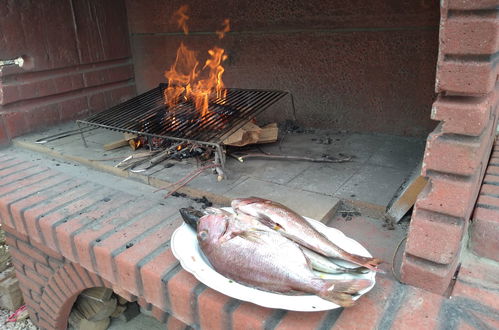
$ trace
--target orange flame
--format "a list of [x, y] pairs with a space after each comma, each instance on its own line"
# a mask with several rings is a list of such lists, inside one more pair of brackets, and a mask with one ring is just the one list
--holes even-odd
[[[209, 99], [213, 97], [225, 98], [224, 87], [222, 76], [225, 70], [221, 63], [226, 60], [227, 56], [224, 49], [218, 47], [214, 47], [208, 51], [209, 57], [202, 68], [199, 68], [199, 62], [194, 51], [189, 50], [182, 42], [177, 51], [176, 60], [169, 70], [164, 73], [168, 81], [168, 87], [164, 90], [165, 103], [171, 108], [182, 101], [192, 101], [199, 112], [204, 117], [208, 112]], [[185, 12], [188, 7], [184, 5], [175, 14], [181, 13], [180, 17], [188, 17]], [[223, 35], [230, 30], [229, 25], [229, 21], [227, 18], [224, 23]], [[189, 31], [185, 23], [186, 19], [182, 21], [184, 32]], [[179, 20], [179, 27], [181, 26]]]
[[229, 19], [225, 19], [223, 22], [223, 26], [222, 30], [220, 30], [216, 31], [216, 33], [220, 39], [224, 38], [225, 34], [230, 31], [230, 21]]
[[189, 34], [189, 30], [186, 22], [189, 18], [190, 17], [186, 15], [187, 10], [189, 9], [188, 5], [183, 5], [174, 13], [174, 17], [177, 21], [178, 27], [182, 29], [185, 35]]

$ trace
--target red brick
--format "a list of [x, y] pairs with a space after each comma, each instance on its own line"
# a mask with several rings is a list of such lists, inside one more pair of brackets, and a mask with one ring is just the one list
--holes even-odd
[[361, 325], [366, 329], [372, 329], [376, 328], [382, 317], [385, 306], [391, 295], [398, 283], [388, 279], [384, 276], [378, 275], [376, 278], [376, 284], [371, 291], [359, 299], [354, 306], [343, 310], [338, 319], [334, 325], [334, 329], [352, 329], [360, 325]]
[[[471, 227], [470, 247], [475, 254], [497, 261], [499, 261], [499, 256], [497, 251], [499, 251], [499, 240], [497, 239], [499, 236], [499, 210], [490, 210], [482, 208], [477, 208], [475, 211], [475, 215]], [[483, 214], [487, 214], [487, 216], [483, 216]]]
[[20, 251], [34, 259], [39, 262], [43, 263], [47, 263], [47, 255], [44, 254], [34, 249], [33, 247], [22, 241], [18, 241], [18, 247]]
[[[53, 226], [59, 221], [67, 217], [75, 216], [77, 213], [82, 212], [82, 210], [93, 205], [97, 203], [103, 203], [99, 202], [109, 190], [105, 189], [89, 196], [87, 195], [82, 198], [77, 200], [73, 202], [61, 209], [55, 212], [50, 213], [42, 218], [39, 218], [38, 223], [39, 228], [44, 240], [44, 243], [50, 248], [54, 250], [58, 251], [58, 246], [56, 243], [55, 238], [53, 234]], [[70, 201], [73, 199], [71, 197]]]
[[438, 294], [442, 295], [447, 291], [452, 278], [457, 268], [459, 258], [456, 258], [453, 264], [447, 265], [441, 265], [415, 257], [405, 253], [401, 269], [401, 277], [403, 282], [429, 291]]
[[[115, 274], [113, 273], [111, 253], [136, 236], [138, 227], [139, 232], [147, 230], [150, 222], [158, 222], [158, 218], [161, 216], [158, 212], [150, 217], [140, 217], [143, 213], [154, 206], [150, 203], [145, 202], [138, 205], [132, 203], [122, 206], [118, 212], [100, 222], [98, 226], [94, 226], [89, 230], [84, 231], [74, 236], [74, 243], [78, 252], [78, 257], [79, 261], [83, 266], [98, 272], [103, 277], [113, 281], [115, 280]], [[131, 225], [121, 229], [118, 229], [121, 224], [137, 216], [140, 218], [135, 220]], [[107, 233], [115, 232], [109, 237], [96, 243], [95, 240]], [[94, 255], [95, 265], [91, 260]]]
[[60, 118], [62, 122], [82, 118], [88, 115], [88, 109], [87, 98], [84, 96], [81, 97], [65, 101], [59, 103]]
[[[406, 252], [418, 257], [432, 261], [441, 264], [451, 264], [456, 258], [461, 245], [461, 242], [467, 226], [463, 220], [417, 209], [412, 218], [409, 230], [407, 243], [405, 248]], [[445, 239], [442, 239], [442, 233], [445, 233]]]
[[6, 177], [2, 177], [2, 184], [0, 187], [0, 196], [16, 190], [20, 187], [28, 186], [39, 181], [48, 177], [54, 175], [54, 173], [45, 168], [37, 167], [32, 167], [34, 168], [23, 169], [22, 172], [14, 173]]
[[52, 258], [62, 260], [63, 256], [58, 253], [42, 244], [39, 243], [33, 240], [31, 240], [31, 245], [42, 252]]
[[[8, 134], [4, 120], [2, 116], [0, 116], [0, 148], [7, 146], [10, 142], [10, 138]], [[1, 93], [0, 96], [1, 98]]]
[[[132, 200], [129, 196], [118, 196], [113, 194], [109, 196], [110, 200], [106, 202], [96, 199], [98, 202], [96, 209], [82, 213], [75, 217], [70, 219], [66, 222], [59, 225], [55, 229], [57, 240], [61, 253], [71, 261], [81, 263], [84, 268], [93, 267], [86, 256], [82, 252], [81, 255], [82, 259], [80, 262], [77, 248], [73, 249], [74, 244], [73, 237], [76, 231], [82, 229], [82, 227], [90, 228], [95, 230], [101, 226], [101, 222], [100, 219], [106, 219], [108, 213], [114, 209], [122, 209], [124, 205], [131, 204]], [[124, 212], [123, 209], [119, 212]], [[89, 223], [92, 226], [88, 227]]]
[[154, 306], [152, 306], [151, 313], [152, 316], [162, 323], [166, 323], [169, 316], [169, 314], [158, 308]]
[[[145, 245], [151, 244], [151, 242], [161, 239], [169, 239], [171, 235], [181, 222], [178, 219], [174, 221], [170, 219], [176, 211], [168, 211], [160, 207], [153, 212], [149, 212], [139, 219], [136, 220], [131, 224], [112, 235], [94, 246], [94, 250], [99, 271], [109, 276], [104, 277], [113, 278], [117, 274], [113, 274], [113, 270], [112, 266], [114, 262], [112, 255], [117, 249], [121, 249], [125, 251], [129, 250], [131, 251], [136, 250], [141, 251]], [[161, 228], [157, 228], [154, 232], [145, 237], [143, 237], [139, 240], [135, 238], [142, 233], [161, 223], [165, 224]], [[123, 249], [126, 243], [135, 239], [133, 246], [128, 249]], [[134, 212], [137, 214], [143, 214], [143, 208], [135, 207]], [[143, 206], [148, 206], [144, 202]], [[163, 231], [167, 231], [166, 235]], [[130, 214], [130, 217], [135, 215]]]
[[163, 309], [166, 309], [162, 278], [161, 277], [178, 265], [178, 262], [172, 253], [170, 249], [169, 249], [164, 252], [159, 254], [140, 269], [140, 273], [142, 281], [143, 291], [143, 295], [147, 301]]
[[460, 0], [447, 0], [446, 2], [442, 2], [442, 7], [444, 8], [462, 10], [488, 9], [495, 9], [497, 6], [497, 0], [482, 0], [478, 1]]
[[97, 93], [92, 95], [88, 96], [88, 101], [89, 107], [91, 114], [97, 113], [107, 108], [107, 106], [104, 93]]
[[[35, 194], [30, 200], [29, 204], [45, 199], [42, 197], [36, 197], [39, 196], [38, 192], [43, 191], [48, 188], [64, 183], [68, 178], [64, 176], [56, 175], [57, 176], [48, 177], [41, 181], [27, 185], [1, 197], [0, 202], [0, 214], [8, 216], [10, 212], [12, 216], [12, 220], [15, 226], [16, 230], [23, 234], [27, 234], [27, 230], [19, 213], [12, 210], [12, 204], [16, 205], [16, 201], [30, 195]], [[55, 173], [49, 172], [51, 176]], [[15, 210], [19, 212], [19, 209]]]
[[11, 112], [0, 115], [4, 120], [4, 121], [8, 135], [12, 138], [22, 135], [29, 132], [29, 127], [25, 118], [25, 114], [22, 112]]
[[497, 292], [492, 289], [488, 290], [484, 288], [479, 285], [473, 285], [465, 283], [459, 280], [456, 282], [452, 292], [452, 297], [460, 297], [467, 298], [471, 300], [479, 300], [480, 303], [494, 310], [499, 310], [499, 296]]
[[25, 219], [30, 219], [30, 221], [27, 221], [27, 228], [29, 235], [35, 239], [35, 240], [40, 241], [41, 237], [40, 227], [38, 222], [42, 219], [44, 213], [59, 208], [65, 204], [71, 201], [76, 200], [90, 193], [96, 189], [95, 185], [85, 184], [80, 186], [75, 189], [60, 195], [51, 199], [46, 203], [41, 204], [33, 206], [28, 209], [24, 211], [24, 215]]
[[487, 184], [499, 185], [499, 176], [489, 175], [491, 174], [486, 174], [484, 178], [483, 182]]
[[439, 96], [433, 105], [432, 109], [431, 118], [434, 120], [442, 121], [441, 133], [459, 134], [471, 136], [479, 136], [488, 125], [491, 119], [491, 110], [497, 106], [497, 101], [491, 97], [471, 98], [455, 98]]
[[429, 135], [425, 153], [424, 161], [425, 165], [423, 169], [424, 173], [429, 170], [466, 176], [470, 176], [476, 173], [485, 156], [489, 153], [489, 137], [488, 132], [481, 136], [480, 141], [472, 142], [463, 141], [462, 139], [451, 139], [441, 136], [440, 133], [433, 133]]
[[[302, 312], [288, 311], [281, 321], [278, 324], [275, 329], [278, 330], [284, 330], [307, 329], [318, 329], [321, 324], [324, 320], [324, 318], [327, 314], [327, 312], [310, 312], [306, 313]], [[341, 327], [338, 328], [341, 329]]]
[[133, 78], [133, 67], [129, 64], [112, 68], [103, 68], [99, 70], [92, 71], [84, 73], [84, 78], [87, 86], [97, 86], [109, 83], [127, 80]]
[[47, 282], [47, 278], [44, 278], [44, 277], [29, 269], [26, 269], [25, 274], [26, 272], [26, 276], [39, 285], [43, 287], [45, 286]]
[[48, 264], [52, 270], [53, 269], [55, 271], [62, 266], [62, 262], [59, 260], [49, 257], [48, 258]]
[[16, 260], [22, 264], [23, 264], [32, 269], [35, 269], [35, 261], [28, 255], [21, 252], [17, 249], [10, 247], [9, 250], [10, 255]]
[[29, 127], [31, 131], [50, 126], [60, 122], [59, 106], [56, 102], [55, 104], [46, 105], [35, 108], [30, 109], [25, 115], [26, 120]]
[[20, 285], [25, 287], [41, 295], [42, 293], [42, 286], [34, 282], [28, 277], [22, 274], [18, 273], [17, 272], [16, 276], [20, 283]]
[[255, 330], [260, 329], [264, 329], [266, 319], [273, 314], [275, 310], [259, 306], [248, 302], [244, 302], [233, 312], [232, 317], [232, 326], [234, 330], [254, 329]]
[[53, 271], [48, 267], [43, 264], [39, 263], [36, 263], [35, 266], [35, 270], [41, 275], [47, 278], [49, 278], [53, 275]]
[[475, 182], [471, 180], [454, 180], [451, 176], [441, 175], [432, 175], [430, 183], [419, 196], [416, 202], [416, 209], [420, 208], [439, 213], [447, 214], [459, 218], [466, 218], [468, 217], [474, 202], [474, 196], [476, 188]]
[[[74, 290], [70, 290], [74, 287], [72, 286], [74, 285], [68, 286], [63, 279], [60, 271], [59, 271], [52, 276], [49, 282], [49, 284], [59, 295], [63, 300], [64, 302], [71, 296], [76, 293]], [[58, 290], [55, 289], [57, 288]]]
[[[41, 194], [37, 194], [20, 200], [10, 205], [11, 213], [16, 223], [23, 223], [23, 219], [26, 219], [26, 224], [28, 228], [26, 228], [26, 234], [33, 233], [30, 237], [31, 240], [42, 241], [38, 235], [38, 230], [29, 230], [30, 224], [34, 223], [33, 219], [27, 218], [25, 216], [25, 210], [41, 204], [46, 201], [50, 202], [55, 197], [63, 195], [68, 191], [81, 183], [74, 180], [68, 181], [66, 177], [60, 175], [59, 180], [65, 180], [65, 182], [61, 181], [59, 184], [55, 184], [45, 181], [42, 183], [48, 188]], [[44, 250], [45, 246], [38, 246], [39, 249], [49, 254], [51, 253]]]
[[188, 328], [187, 325], [176, 318], [170, 315], [168, 318], [166, 325], [166, 329], [171, 330], [184, 330]]
[[[88, 288], [95, 287], [96, 285], [96, 283], [94, 283], [89, 275], [88, 271], [84, 269], [84, 268], [77, 264], [72, 264], [73, 267], [78, 274], [79, 278], [81, 279], [83, 283], [83, 287]], [[71, 269], [69, 266], [68, 269]]]
[[442, 61], [437, 66], [437, 79], [436, 88], [438, 93], [445, 92], [454, 94], [469, 95], [484, 95], [494, 90], [497, 73], [497, 69], [494, 69], [491, 63], [485, 62], [473, 62], [451, 61]]
[[[171, 231], [170, 227], [163, 227], [152, 233], [147, 237], [134, 244], [134, 249], [127, 249], [116, 256], [114, 260], [118, 274], [118, 283], [132, 292], [139, 292], [140, 270], [138, 264], [144, 258], [163, 245], [168, 242], [171, 235]], [[173, 259], [168, 259], [174, 263], [176, 259], [172, 256]], [[171, 253], [168, 249], [167, 254], [171, 257]]]
[[199, 325], [201, 329], [222, 329], [226, 328], [227, 320], [228, 315], [223, 312], [225, 304], [229, 302], [231, 298], [212, 289], [208, 288], [201, 293], [198, 298]]
[[183, 270], [178, 273], [169, 280], [167, 284], [172, 313], [182, 321], [188, 324], [193, 324], [195, 317], [192, 306], [193, 298], [193, 290], [200, 282], [191, 275], [191, 274]]
[[[2, 185], [3, 184], [9, 181], [3, 181], [5, 180], [9, 180], [9, 178], [3, 178], [3, 177], [8, 176], [18, 171], [23, 171], [29, 168], [33, 168], [34, 166], [32, 163], [26, 162], [16, 159], [14, 159], [0, 163], [0, 168], [4, 169], [0, 169], [0, 177], [2, 177]], [[10, 166], [16, 164], [18, 164], [17, 165], [13, 167], [5, 168], [6, 167]]]
[[499, 175], [499, 166], [493, 166], [489, 165], [489, 167], [487, 169], [487, 174], [495, 175]]
[[439, 325], [438, 322], [440, 309], [442, 302], [445, 298], [439, 295], [437, 295], [421, 290], [414, 288], [408, 288], [408, 293], [400, 309], [396, 315], [391, 329], [437, 329]]
[[440, 51], [445, 54], [454, 54], [452, 55], [462, 54], [466, 55], [473, 54], [495, 54], [499, 49], [499, 25], [494, 15], [492, 18], [472, 16], [458, 16], [450, 17], [443, 22], [443, 26], [441, 38], [444, 42], [441, 43]]

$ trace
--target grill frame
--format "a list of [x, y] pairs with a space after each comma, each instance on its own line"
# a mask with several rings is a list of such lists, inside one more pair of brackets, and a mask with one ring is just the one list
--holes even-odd
[[[292, 94], [288, 91], [276, 90], [226, 88], [226, 98], [217, 98], [210, 100], [208, 113], [203, 119], [191, 102], [181, 102], [172, 109], [165, 105], [163, 93], [168, 85], [161, 83], [156, 87], [131, 99], [82, 120], [76, 120], [77, 124], [80, 129], [82, 139], [85, 146], [87, 145], [82, 131], [82, 126], [89, 126], [101, 128], [144, 136], [151, 138], [155, 137], [174, 141], [194, 143], [214, 147], [217, 153], [215, 162], [225, 167], [225, 154], [222, 143], [225, 139], [247, 123], [289, 94], [294, 113], [294, 102]], [[173, 120], [172, 116], [183, 116], [187, 118]], [[165, 125], [170, 121], [174, 125]], [[181, 123], [175, 124], [175, 120]]]

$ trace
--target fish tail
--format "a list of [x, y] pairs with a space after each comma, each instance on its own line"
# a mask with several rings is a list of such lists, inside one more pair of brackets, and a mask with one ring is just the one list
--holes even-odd
[[361, 266], [369, 269], [375, 271], [381, 271], [376, 267], [380, 264], [383, 263], [383, 260], [376, 258], [365, 257], [353, 254], [348, 254], [350, 255], [346, 256], [345, 260]]
[[349, 294], [340, 292], [323, 290], [317, 295], [320, 297], [324, 299], [332, 302], [340, 306], [345, 307], [350, 307], [354, 305], [355, 301], [353, 300], [353, 296]]
[[352, 294], [356, 294], [360, 291], [365, 289], [372, 285], [372, 281], [368, 279], [353, 279], [351, 280], [332, 280], [326, 281], [326, 291], [332, 291], [345, 293]]

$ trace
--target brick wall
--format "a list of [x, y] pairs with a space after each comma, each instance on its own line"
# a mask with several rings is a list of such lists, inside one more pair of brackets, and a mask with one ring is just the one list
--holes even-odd
[[432, 108], [432, 119], [441, 121], [437, 128], [428, 137], [425, 153], [422, 174], [429, 178], [429, 184], [417, 201], [410, 228], [402, 269], [402, 277], [405, 282], [442, 294], [446, 291], [460, 261], [460, 252], [466, 240], [469, 221], [488, 162], [496, 132], [498, 117], [499, 88], [496, 83], [498, 71], [497, 66], [499, 46], [499, 21], [495, 1], [474, 1], [442, 0], [440, 34], [440, 45], [436, 81], [436, 90], [439, 95]]
[[[372, 131], [405, 135], [426, 135], [436, 126], [430, 119], [430, 110], [434, 95], [433, 88], [438, 45], [438, 1], [407, 1], [393, 0], [367, 1], [266, 1], [262, 0], [213, 2], [190, 0], [185, 1], [129, 0], [127, 5], [138, 92], [142, 92], [165, 80], [163, 74], [174, 61], [177, 48], [181, 41], [204, 57], [208, 49], [215, 44], [225, 48], [229, 56], [223, 79], [228, 87], [284, 89], [294, 93], [298, 121], [307, 126], [341, 130]], [[190, 6], [189, 15], [190, 35], [184, 36], [170, 17], [184, 3]], [[289, 104], [283, 101], [265, 113], [265, 119], [272, 120], [290, 119]], [[223, 18], [230, 18], [232, 31], [219, 41], [213, 31], [220, 29]]]
[[90, 0], [80, 1], [15, 1], [9, 0], [0, 6], [0, 29], [2, 33], [0, 40], [0, 59], [16, 58], [21, 55], [27, 55], [31, 66], [25, 70], [15, 67], [5, 67], [0, 70], [0, 145], [4, 145], [12, 138], [50, 125], [83, 117], [123, 101], [135, 94], [134, 76], [130, 50], [125, 4], [123, 0], [101, 1]]

